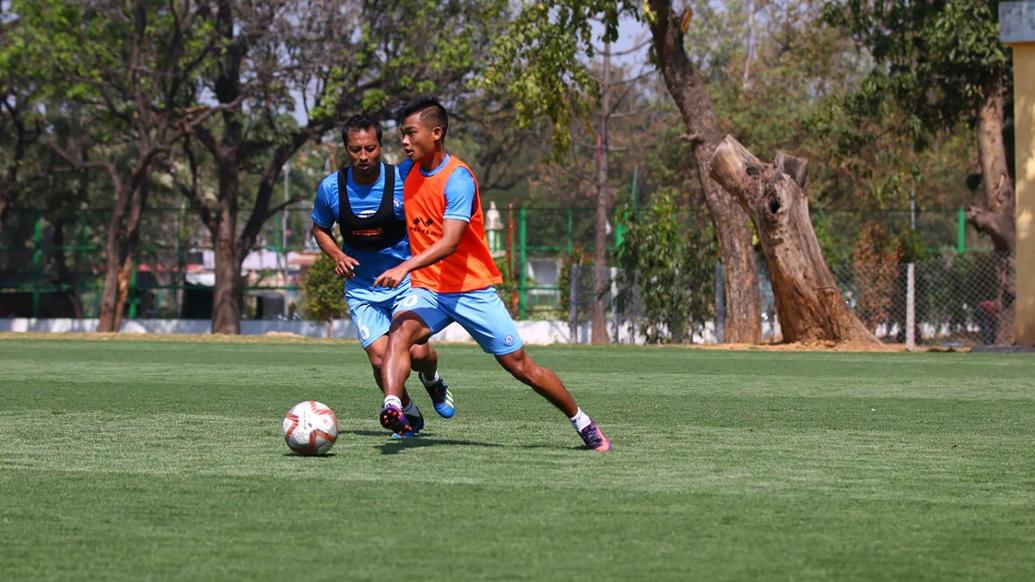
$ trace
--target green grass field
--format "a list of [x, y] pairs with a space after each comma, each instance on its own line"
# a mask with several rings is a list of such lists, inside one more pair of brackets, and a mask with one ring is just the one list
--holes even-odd
[[[430, 580], [495, 579], [516, 580], [1035, 579], [1035, 357], [1019, 355], [783, 353], [630, 348], [531, 348], [536, 359], [560, 372], [585, 410], [594, 416], [616, 444], [608, 456], [586, 452], [565, 418], [472, 346], [439, 346], [442, 370], [457, 399], [458, 416], [447, 422], [436, 417], [422, 389], [416, 397], [429, 418], [424, 437], [390, 442], [375, 419], [380, 402], [361, 349], [347, 343], [28, 339], [7, 335], [0, 344], [0, 580]], [[328, 457], [305, 458], [289, 455], [280, 433], [281, 416], [293, 403], [314, 398], [335, 408], [345, 431]]]

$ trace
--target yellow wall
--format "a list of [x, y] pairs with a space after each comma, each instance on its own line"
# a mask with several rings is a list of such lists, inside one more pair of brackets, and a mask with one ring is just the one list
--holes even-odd
[[1017, 306], [1015, 325], [1017, 345], [1035, 345], [1035, 43], [1013, 44], [1016, 165], [1016, 218], [1017, 222], [1016, 277]]

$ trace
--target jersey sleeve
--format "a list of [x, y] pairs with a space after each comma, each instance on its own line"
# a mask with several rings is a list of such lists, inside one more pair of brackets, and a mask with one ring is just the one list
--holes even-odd
[[316, 192], [316, 197], [311, 216], [314, 223], [319, 227], [325, 229], [331, 229], [337, 220], [337, 197], [328, 184], [329, 180], [324, 179], [319, 185]]
[[396, 166], [398, 170], [400, 179], [404, 181], [415, 164], [410, 159], [405, 159]]
[[396, 167], [397, 175], [395, 179], [394, 188], [393, 207], [394, 215], [397, 219], [405, 221], [404, 202], [404, 182], [409, 170], [412, 166], [412, 162], [407, 161], [403, 163], [410, 165], [406, 167], [400, 166]]
[[462, 220], [469, 223], [472, 215], [476, 189], [473, 176], [469, 171], [462, 167], [454, 170], [447, 182], [445, 189], [446, 206], [444, 214], [444, 219]]

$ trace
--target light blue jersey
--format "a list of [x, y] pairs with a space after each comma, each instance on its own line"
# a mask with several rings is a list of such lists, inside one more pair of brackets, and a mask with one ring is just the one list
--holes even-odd
[[[378, 251], [369, 251], [343, 246], [343, 252], [360, 262], [354, 270], [354, 279], [345, 279], [345, 295], [347, 299], [380, 303], [390, 302], [399, 294], [401, 289], [409, 287], [409, 277], [395, 289], [373, 288], [373, 282], [381, 273], [398, 265], [410, 257], [409, 241], [405, 237], [394, 245]], [[330, 230], [339, 219], [339, 172], [324, 177], [317, 189], [316, 198], [312, 213], [312, 221], [321, 228]], [[384, 189], [384, 164], [382, 163], [378, 180], [373, 185], [359, 185], [354, 182], [351, 170], [347, 170], [347, 191], [349, 203], [358, 217], [368, 217], [377, 212], [382, 200]], [[403, 182], [413, 163], [407, 160], [397, 167], [394, 188], [394, 216], [405, 221], [403, 206]]]
[[[447, 181], [445, 189], [446, 206], [443, 218], [459, 220], [469, 223], [471, 219], [476, 190], [473, 176], [466, 168], [460, 167], [453, 172]], [[447, 154], [439, 166], [428, 172], [419, 169], [422, 175], [429, 177], [436, 175], [444, 169], [449, 161], [451, 156]], [[407, 172], [412, 165], [410, 161], [411, 166], [407, 166]]]

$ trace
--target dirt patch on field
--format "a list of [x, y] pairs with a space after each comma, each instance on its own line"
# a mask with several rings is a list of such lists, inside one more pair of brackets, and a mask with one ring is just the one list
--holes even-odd
[[[274, 332], [265, 335], [169, 334], [82, 333], [0, 332], [0, 340], [34, 339], [39, 340], [75, 340], [145, 342], [226, 343], [249, 344], [268, 344], [272, 343], [295, 344], [356, 344], [357, 340], [349, 338], [322, 338], [306, 337], [288, 333]], [[695, 344], [684, 346], [663, 346], [669, 348], [737, 351], [816, 352], [907, 352], [905, 344], [873, 344], [862, 342], [812, 342], [806, 343], [750, 344], [735, 343], [725, 344]], [[928, 352], [970, 352], [968, 347], [950, 348], [935, 346], [917, 346], [915, 351]], [[440, 345], [449, 344], [454, 342], [435, 342]]]
[[265, 335], [184, 334], [159, 334], [95, 333], [76, 332], [64, 333], [30, 332], [0, 332], [0, 340], [34, 339], [39, 340], [74, 340], [145, 342], [221, 343], [259, 344], [280, 343], [351, 344], [359, 343], [355, 339], [337, 338], [314, 338], [276, 332]]
[[[748, 351], [776, 351], [799, 352], [907, 352], [906, 344], [876, 344], [865, 342], [847, 342], [839, 343], [828, 341], [820, 341], [822, 342], [762, 344], [703, 344], [694, 346], [702, 349]], [[915, 351], [923, 352], [960, 351], [969, 351], [969, 348], [947, 348], [936, 346], [916, 346]]]

